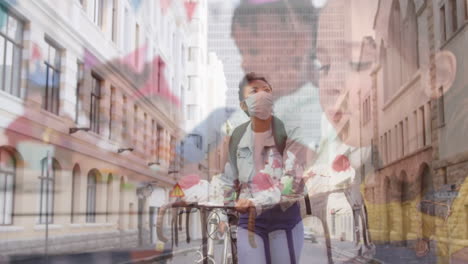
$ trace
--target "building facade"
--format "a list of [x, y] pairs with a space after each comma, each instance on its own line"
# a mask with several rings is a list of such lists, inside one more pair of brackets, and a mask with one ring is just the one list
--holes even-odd
[[[93, 251], [101, 249], [132, 247], [157, 241], [154, 221], [159, 207], [169, 201], [169, 192], [175, 182], [179, 162], [175, 157], [175, 146], [183, 135], [183, 110], [180, 98], [187, 84], [186, 63], [188, 44], [186, 10], [181, 2], [168, 7], [158, 1], [77, 0], [64, 1], [2, 1], [0, 8], [2, 54], [0, 104], [0, 161], [0, 249], [2, 256], [18, 254], [42, 254], [47, 246], [49, 253], [63, 253]], [[152, 190], [151, 195], [143, 193], [145, 187]], [[46, 230], [49, 238], [45, 239]]]
[[468, 214], [466, 210], [466, 149], [462, 135], [466, 124], [464, 106], [466, 82], [463, 72], [467, 56], [460, 46], [466, 45], [467, 1], [449, 1], [380, 1], [374, 24], [377, 48], [377, 63], [372, 73], [373, 85], [370, 99], [372, 116], [374, 120], [372, 141], [373, 161], [376, 167], [375, 173], [365, 185], [365, 193], [372, 236], [377, 243], [389, 243], [414, 249], [418, 255], [424, 256], [428, 253], [435, 255], [440, 263], [462, 263], [466, 260]]

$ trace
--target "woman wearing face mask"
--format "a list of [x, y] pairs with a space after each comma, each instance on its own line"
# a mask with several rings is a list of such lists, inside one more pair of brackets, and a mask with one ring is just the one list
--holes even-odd
[[[302, 197], [303, 189], [303, 174], [305, 150], [299, 139], [299, 129], [286, 129], [280, 120], [273, 116], [273, 92], [272, 88], [265, 78], [251, 73], [246, 75], [239, 85], [240, 106], [249, 116], [250, 120], [239, 126], [233, 131], [229, 146], [230, 158], [225, 170], [222, 180], [224, 185], [226, 202], [235, 202], [236, 207], [241, 214], [239, 221], [238, 239], [237, 243], [239, 263], [298, 263], [303, 243], [303, 227], [299, 205], [293, 198]], [[252, 248], [249, 242], [248, 220], [249, 215], [247, 210], [254, 206], [257, 210], [254, 233], [256, 248]], [[234, 196], [234, 190], [238, 191]]]

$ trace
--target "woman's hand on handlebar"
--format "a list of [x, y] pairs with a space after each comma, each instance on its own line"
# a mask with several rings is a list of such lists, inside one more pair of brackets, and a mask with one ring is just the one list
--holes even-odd
[[236, 210], [241, 213], [245, 213], [249, 211], [249, 207], [250, 208], [255, 206], [253, 202], [251, 200], [245, 199], [240, 199], [236, 202], [235, 206]]

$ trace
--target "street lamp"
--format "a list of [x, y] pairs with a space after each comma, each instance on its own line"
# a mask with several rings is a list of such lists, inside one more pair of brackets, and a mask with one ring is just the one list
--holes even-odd
[[151, 195], [153, 191], [153, 187], [151, 183], [148, 183], [136, 189], [136, 193], [139, 199], [145, 199]]
[[82, 127], [72, 127], [74, 128], [69, 128], [69, 134], [71, 134], [75, 133], [79, 131], [83, 131], [87, 132], [91, 129], [90, 128]]
[[147, 165], [150, 167], [154, 165], [160, 165], [160, 162], [158, 161], [156, 162], [149, 162]]
[[149, 182], [141, 186], [136, 189], [136, 193], [138, 198], [138, 230], [139, 246], [143, 245], [143, 217], [142, 217], [144, 210], [144, 206], [145, 202], [144, 201], [151, 195], [153, 191], [153, 187], [151, 182]]
[[123, 152], [128, 151], [132, 152], [134, 149], [132, 148], [119, 148], [117, 152], [119, 153], [119, 154]]

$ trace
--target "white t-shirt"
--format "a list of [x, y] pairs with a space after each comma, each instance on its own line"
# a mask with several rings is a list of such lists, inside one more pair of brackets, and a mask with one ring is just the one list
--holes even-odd
[[264, 169], [265, 163], [263, 152], [265, 145], [269, 146], [271, 142], [269, 140], [272, 136], [272, 131], [270, 128], [270, 130], [263, 132], [256, 132], [252, 131], [253, 133], [253, 154], [255, 170], [255, 175], [263, 169]]

